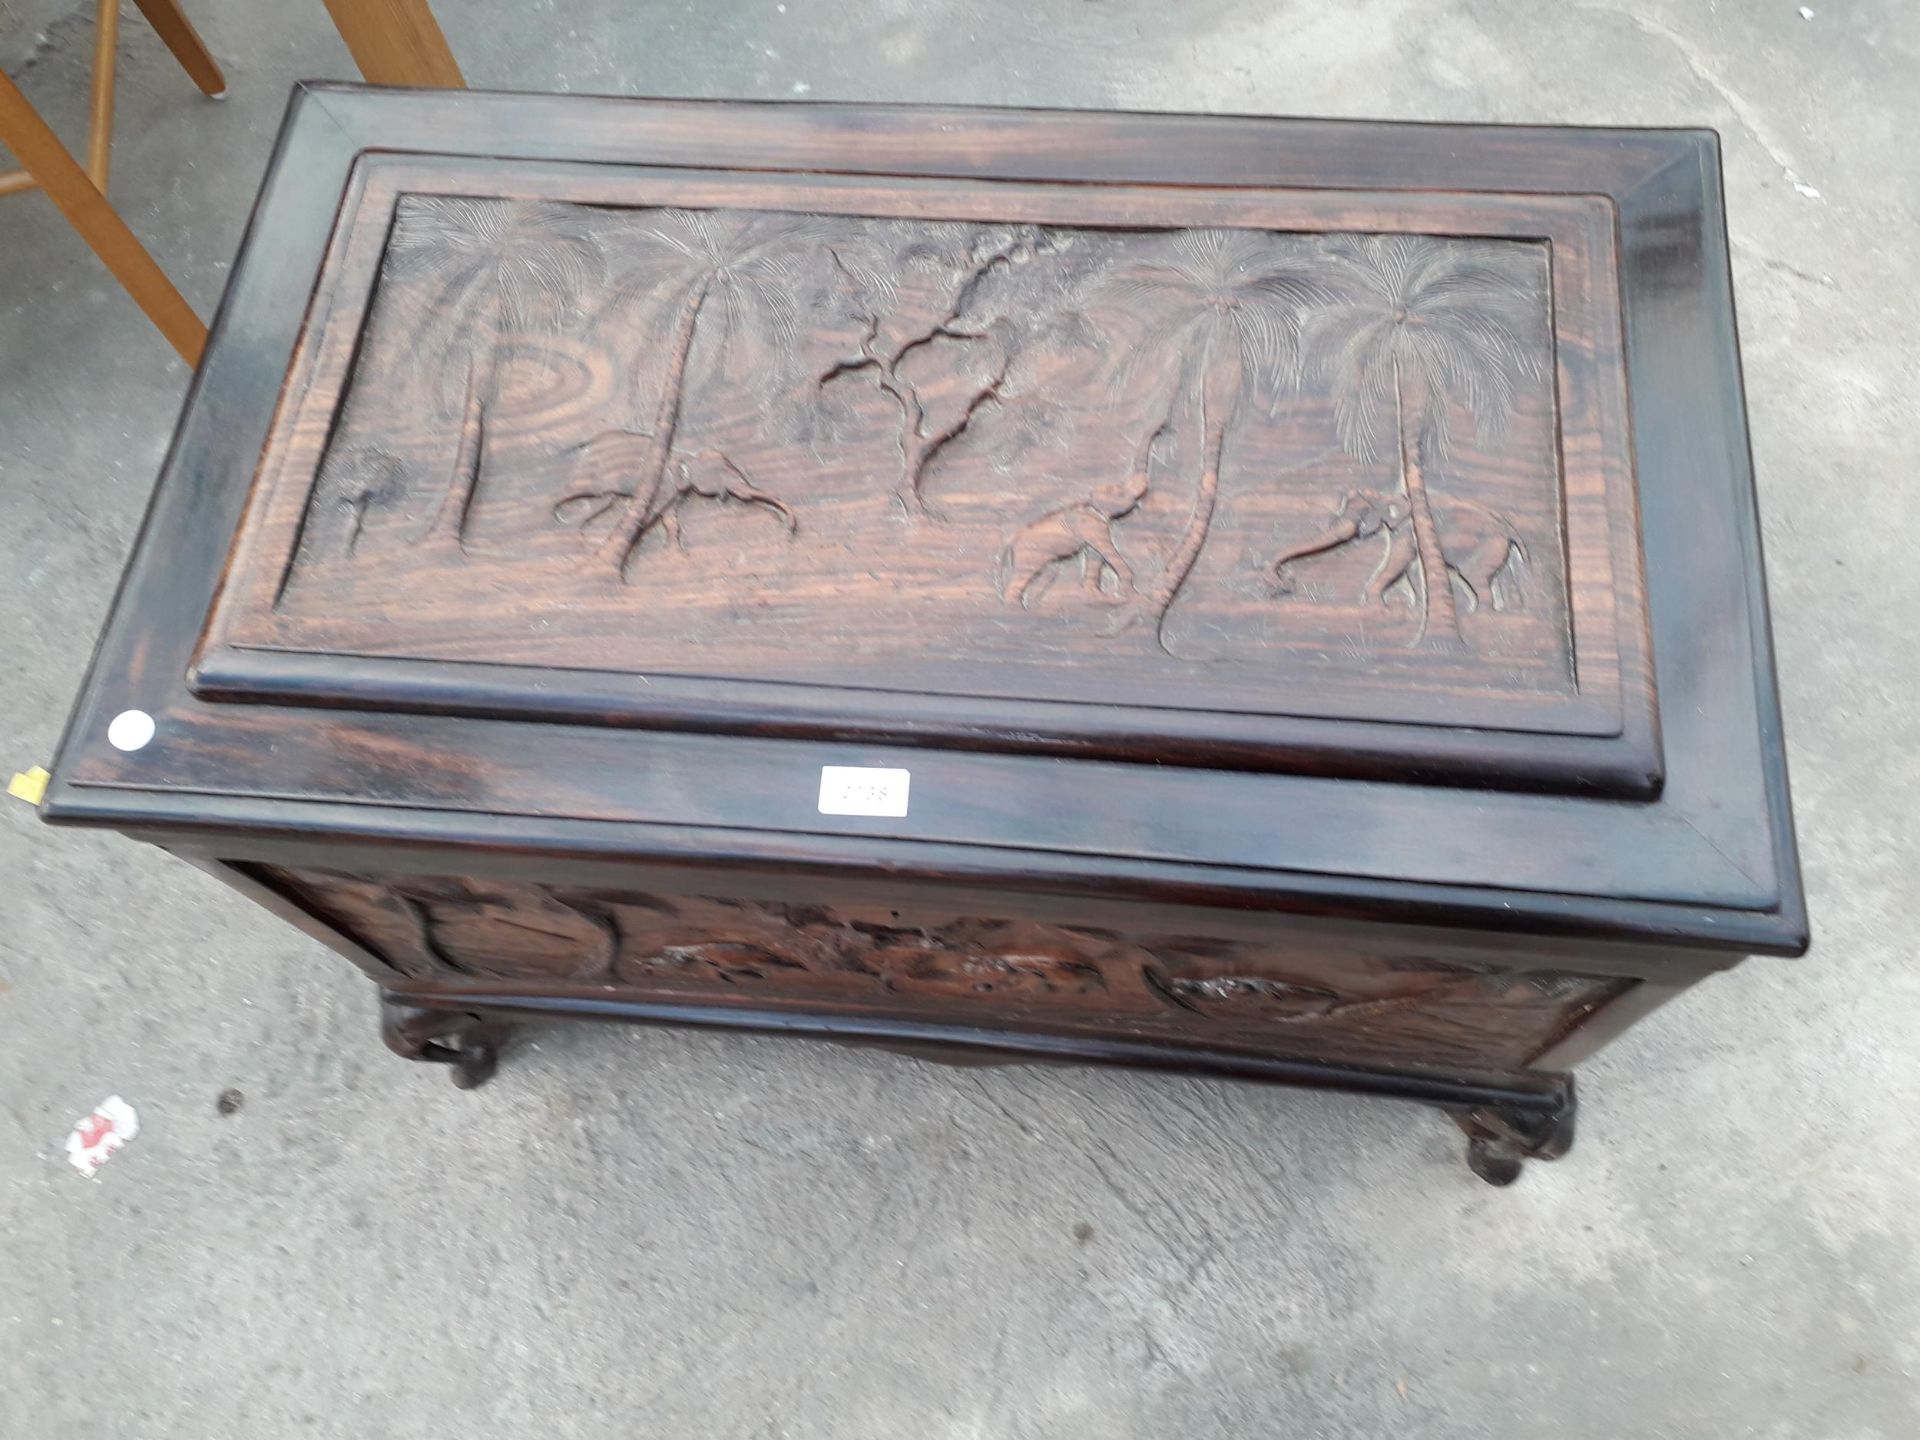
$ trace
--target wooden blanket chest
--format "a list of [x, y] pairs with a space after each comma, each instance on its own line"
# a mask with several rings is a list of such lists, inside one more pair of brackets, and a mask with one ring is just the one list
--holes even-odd
[[299, 89], [143, 532], [55, 769], [47, 819], [117, 829], [193, 860], [345, 953], [381, 987], [389, 1044], [478, 1084], [513, 1020], [567, 1015], [782, 1030], [986, 1058], [1097, 1059], [1419, 1099], [1458, 1119], [1476, 1172], [1499, 1184], [1572, 1139], [1572, 1064], [1677, 991], [1747, 955], [1805, 948], [1734, 331], [1716, 143], [1711, 134], [423, 93], [316, 84]]

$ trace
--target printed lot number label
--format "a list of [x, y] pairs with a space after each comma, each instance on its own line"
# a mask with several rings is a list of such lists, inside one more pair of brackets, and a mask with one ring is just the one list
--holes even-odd
[[862, 767], [822, 766], [818, 805], [819, 814], [831, 815], [903, 818], [908, 814], [910, 772], [906, 769]]

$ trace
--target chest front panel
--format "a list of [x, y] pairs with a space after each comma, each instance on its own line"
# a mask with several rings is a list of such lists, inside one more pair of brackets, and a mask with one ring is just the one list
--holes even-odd
[[1035, 1027], [1243, 1048], [1256, 1053], [1346, 1062], [1496, 1071], [1519, 1068], [1635, 981], [1546, 970], [1522, 971], [1350, 945], [1267, 943], [1183, 934], [1139, 934], [1039, 920], [972, 916], [921, 908], [786, 903], [446, 876], [385, 876], [271, 866], [251, 873], [349, 938], [377, 959], [375, 977], [398, 987], [436, 986], [452, 993], [510, 981], [638, 1000], [807, 1009], [905, 1019]]

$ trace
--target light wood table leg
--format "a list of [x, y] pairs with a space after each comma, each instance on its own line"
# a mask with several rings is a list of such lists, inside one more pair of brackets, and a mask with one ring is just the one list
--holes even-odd
[[176, 0], [134, 0], [139, 9], [176, 59], [205, 94], [216, 99], [225, 95], [226, 84], [222, 71]]
[[83, 169], [10, 78], [0, 72], [0, 141], [9, 149], [181, 355], [190, 364], [197, 364], [206, 341], [206, 327]]
[[379, 85], [464, 88], [465, 80], [426, 0], [323, 0], [365, 80]]
[[108, 190], [116, 78], [116, 53], [119, 19], [119, 0], [98, 0], [96, 7], [96, 32], [90, 96], [90, 113], [86, 170], [95, 187], [104, 194]]

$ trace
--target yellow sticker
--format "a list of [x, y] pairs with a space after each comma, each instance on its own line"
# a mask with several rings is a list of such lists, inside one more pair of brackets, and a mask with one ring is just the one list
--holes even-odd
[[44, 798], [51, 778], [49, 772], [43, 767], [35, 766], [22, 773], [14, 773], [7, 787], [7, 794], [35, 806], [40, 805]]

